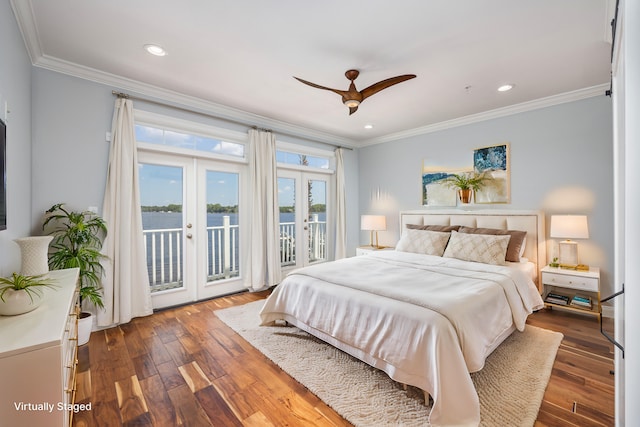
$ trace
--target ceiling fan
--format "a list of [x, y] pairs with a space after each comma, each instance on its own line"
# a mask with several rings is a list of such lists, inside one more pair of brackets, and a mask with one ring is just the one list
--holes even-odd
[[351, 82], [348, 90], [339, 90], [321, 86], [294, 76], [295, 79], [303, 83], [318, 89], [328, 90], [342, 96], [342, 101], [349, 109], [349, 115], [350, 115], [357, 111], [358, 107], [363, 100], [391, 86], [416, 77], [416, 75], [410, 74], [398, 76], [386, 79], [376, 83], [360, 91], [357, 90], [353, 81], [359, 76], [359, 71], [353, 69], [346, 71], [345, 76]]

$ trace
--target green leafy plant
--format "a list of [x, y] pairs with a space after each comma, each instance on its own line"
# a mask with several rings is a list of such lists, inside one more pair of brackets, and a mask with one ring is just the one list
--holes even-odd
[[34, 302], [34, 296], [41, 297], [42, 295], [42, 288], [49, 288], [54, 289], [57, 285], [52, 284], [51, 280], [46, 278], [45, 275], [28, 276], [19, 274], [14, 272], [11, 277], [5, 278], [0, 278], [0, 298], [4, 303], [5, 301], [4, 297], [8, 290], [23, 291], [28, 295], [32, 303]]
[[549, 265], [551, 267], [559, 267], [558, 257], [554, 257], [552, 261]]
[[452, 188], [456, 188], [462, 190], [472, 190], [476, 191], [482, 188], [486, 182], [489, 178], [483, 173], [469, 172], [470, 173], [454, 174], [449, 176], [443, 180], [444, 184]]
[[80, 301], [88, 300], [97, 307], [104, 308], [101, 281], [103, 270], [100, 261], [105, 257], [100, 252], [107, 229], [105, 221], [91, 211], [74, 212], [66, 209], [63, 204], [56, 204], [46, 211], [43, 229], [51, 228], [47, 233], [54, 236], [50, 245], [49, 258], [48, 262], [51, 269], [79, 268], [79, 278], [80, 286], [79, 291]]

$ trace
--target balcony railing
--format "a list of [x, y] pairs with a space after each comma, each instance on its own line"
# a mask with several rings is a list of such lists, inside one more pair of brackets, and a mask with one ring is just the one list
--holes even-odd
[[[143, 230], [144, 243], [146, 252], [147, 268], [152, 292], [182, 287], [184, 250], [183, 245], [183, 228], [171, 228], [169, 229], [159, 229]], [[223, 216], [223, 225], [207, 227], [207, 281], [213, 281], [238, 277], [240, 269], [239, 250], [239, 225], [230, 225], [228, 216]], [[309, 258], [311, 262], [327, 258], [326, 237], [326, 222], [314, 219], [308, 223], [309, 231]], [[280, 259], [282, 267], [296, 265], [296, 247], [295, 222], [282, 222], [280, 226]]]

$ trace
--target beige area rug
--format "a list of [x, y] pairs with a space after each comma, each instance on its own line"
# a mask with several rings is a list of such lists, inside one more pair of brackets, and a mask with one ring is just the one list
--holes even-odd
[[[430, 408], [424, 404], [422, 391], [411, 387], [406, 391], [383, 372], [370, 366], [292, 326], [259, 326], [259, 312], [264, 302], [257, 301], [244, 305], [215, 311], [217, 316], [272, 361], [315, 394], [355, 426], [427, 426]], [[481, 403], [481, 425], [487, 427], [512, 426], [532, 426], [535, 421], [561, 340], [562, 334], [528, 325], [523, 333], [515, 332], [487, 359], [484, 370], [471, 375]]]

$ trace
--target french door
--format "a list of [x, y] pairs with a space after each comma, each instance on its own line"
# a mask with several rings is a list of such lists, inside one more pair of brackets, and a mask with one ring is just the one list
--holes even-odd
[[139, 159], [140, 188], [147, 266], [154, 309], [192, 302], [238, 291], [244, 288], [240, 279], [240, 228], [243, 223], [240, 188], [242, 176], [242, 165], [197, 158], [146, 152], [140, 152]]
[[281, 265], [283, 269], [305, 266], [330, 259], [329, 227], [331, 222], [330, 207], [330, 183], [331, 175], [327, 174], [304, 172], [293, 170], [278, 170], [278, 188], [280, 212], [280, 245]]

